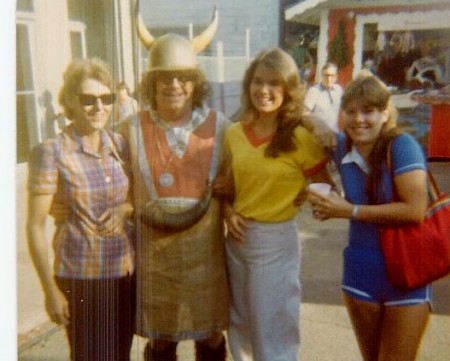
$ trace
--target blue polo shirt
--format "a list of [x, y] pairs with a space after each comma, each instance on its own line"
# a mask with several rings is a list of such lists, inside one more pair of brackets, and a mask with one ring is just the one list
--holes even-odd
[[[410, 302], [412, 299], [416, 300], [421, 297], [428, 298], [428, 291], [424, 288], [419, 296], [415, 294], [410, 297], [406, 294], [394, 289], [388, 280], [380, 244], [379, 231], [379, 224], [350, 220], [349, 237], [349, 242], [344, 252], [344, 270], [343, 285], [344, 291], [351, 290], [352, 296], [388, 304], [390, 300], [398, 304]], [[370, 171], [368, 164], [355, 148], [348, 151], [346, 147], [346, 135], [339, 133], [338, 138], [338, 146], [332, 155], [340, 173], [342, 181], [346, 199], [353, 204], [368, 204], [367, 182]], [[410, 134], [402, 134], [395, 139], [391, 149], [391, 156], [394, 175], [398, 175], [409, 171], [420, 169], [426, 170], [426, 159], [422, 148]], [[382, 183], [378, 191], [378, 199], [383, 203], [389, 203], [392, 198], [392, 182], [386, 162], [385, 160], [382, 166]]]

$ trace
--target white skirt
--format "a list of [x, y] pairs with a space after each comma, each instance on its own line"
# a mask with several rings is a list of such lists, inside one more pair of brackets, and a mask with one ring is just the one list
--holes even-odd
[[297, 225], [295, 219], [286, 222], [274, 223], [265, 223], [249, 221], [245, 243], [240, 243], [232, 239], [227, 239], [226, 246], [231, 294], [232, 299], [229, 330], [228, 332], [230, 348], [235, 361], [298, 361], [300, 342], [299, 320], [301, 295], [299, 275], [300, 267], [300, 243], [298, 237]]

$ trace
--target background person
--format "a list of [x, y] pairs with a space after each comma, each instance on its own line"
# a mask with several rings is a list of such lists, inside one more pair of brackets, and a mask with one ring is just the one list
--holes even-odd
[[138, 268], [137, 273], [138, 289], [137, 334], [149, 339], [145, 351], [145, 360], [176, 360], [176, 344], [182, 340], [195, 340], [196, 360], [226, 360], [226, 350], [223, 332], [227, 327], [229, 307], [222, 220], [218, 201], [207, 196], [210, 189], [210, 183], [216, 174], [223, 132], [229, 122], [221, 113], [205, 107], [204, 103], [210, 93], [210, 87], [197, 65], [196, 53], [206, 47], [215, 32], [211, 26], [191, 42], [177, 34], [166, 34], [154, 40], [145, 28], [140, 28], [139, 33], [142, 41], [149, 49], [149, 67], [142, 79], [140, 87], [140, 99], [146, 107], [126, 125], [123, 131], [129, 141], [132, 155], [136, 212], [141, 215], [137, 220]]
[[139, 106], [137, 100], [132, 97], [128, 85], [124, 82], [119, 82], [116, 87], [116, 101], [114, 109], [113, 128], [118, 126], [130, 116], [138, 112]]
[[[335, 192], [325, 197], [312, 193], [307, 196], [313, 207], [315, 217], [322, 220], [330, 218], [350, 218], [349, 243], [344, 252], [344, 272], [342, 286], [345, 302], [364, 361], [383, 360], [410, 361], [414, 360], [429, 317], [431, 290], [430, 285], [410, 291], [403, 291], [394, 287], [388, 279], [380, 243], [380, 227], [384, 224], [411, 222], [420, 222], [424, 218], [427, 205], [426, 177], [426, 159], [420, 146], [411, 135], [400, 133], [396, 127], [395, 108], [391, 106], [389, 89], [375, 76], [362, 75], [348, 85], [342, 99], [342, 104], [345, 134], [340, 134], [334, 158], [340, 172], [346, 199], [341, 198]], [[386, 163], [388, 148], [392, 141], [391, 154], [394, 179], [392, 179]], [[394, 186], [400, 201], [392, 201]]]
[[[135, 266], [133, 242], [125, 224], [133, 209], [128, 200], [129, 181], [121, 161], [126, 153], [126, 143], [121, 135], [103, 130], [112, 110], [114, 99], [112, 78], [108, 66], [100, 59], [74, 60], [67, 68], [64, 74], [64, 82], [58, 99], [64, 108], [65, 115], [72, 123], [55, 137], [44, 141], [33, 149], [29, 163], [27, 236], [30, 253], [44, 291], [46, 309], [51, 321], [65, 325], [70, 345], [72, 360], [128, 360], [134, 329], [135, 292], [133, 275]], [[53, 270], [49, 263], [49, 252], [45, 229], [48, 214], [54, 218], [56, 227], [53, 243], [55, 254]]]
[[340, 107], [340, 102], [343, 91], [341, 86], [337, 83], [338, 73], [338, 69], [335, 64], [328, 62], [321, 68], [321, 81], [308, 89], [304, 102], [304, 116], [312, 115], [317, 119], [324, 121], [331, 128], [335, 131], [339, 131], [338, 124], [338, 118]]
[[421, 57], [415, 60], [407, 70], [406, 73], [406, 80], [410, 82], [410, 86], [414, 88], [420, 87], [421, 88], [433, 88], [442, 86], [444, 81], [442, 68], [434, 55], [435, 50], [431, 41], [424, 39], [422, 39], [419, 44]]
[[[340, 104], [343, 91], [341, 86], [337, 84], [338, 68], [334, 63], [328, 62], [322, 67], [321, 74], [321, 82], [309, 88], [306, 94], [304, 102], [304, 109], [302, 118], [302, 122], [308, 129], [312, 131], [320, 145], [333, 149], [336, 144], [336, 140], [335, 133], [339, 131]], [[340, 180], [333, 162], [329, 162], [327, 166], [329, 171], [333, 176], [333, 180], [341, 189]]]
[[228, 268], [232, 294], [230, 325], [228, 333], [231, 352], [235, 361], [250, 360], [267, 361], [280, 360], [289, 361], [298, 359], [299, 348], [300, 266], [300, 254], [295, 216], [299, 209], [296, 198], [306, 186], [308, 178], [317, 181], [330, 181], [325, 165], [327, 161], [323, 148], [317, 144], [313, 135], [299, 124], [304, 90], [299, 78], [296, 64], [290, 55], [277, 47], [262, 52], [253, 60], [245, 74], [242, 86], [242, 104], [237, 123], [232, 124], [226, 131], [222, 171], [217, 186], [229, 200], [224, 205], [226, 223], [229, 231], [226, 244]]
[[390, 86], [394, 86], [401, 90], [408, 87], [406, 74], [408, 69], [417, 57], [417, 52], [414, 41], [406, 40], [412, 36], [410, 33], [406, 34], [405, 33], [395, 32], [391, 37], [389, 41], [385, 46], [380, 56], [380, 60], [377, 69], [376, 73], [384, 82]]
[[336, 65], [332, 63], [327, 63], [322, 67], [321, 74], [321, 82], [310, 87], [307, 92], [304, 100], [303, 123], [316, 135], [318, 143], [324, 146], [333, 145], [335, 141], [334, 132], [339, 132], [338, 121], [341, 97], [343, 92], [342, 87], [337, 83], [338, 69]]

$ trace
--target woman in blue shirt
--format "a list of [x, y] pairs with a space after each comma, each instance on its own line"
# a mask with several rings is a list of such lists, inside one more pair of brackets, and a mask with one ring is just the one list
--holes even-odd
[[[390, 94], [385, 85], [375, 76], [365, 76], [356, 79], [347, 86], [343, 96], [341, 106], [343, 111], [344, 133], [337, 136], [337, 146], [333, 155], [342, 179], [345, 199], [333, 192], [325, 197], [309, 191], [308, 199], [312, 205], [315, 218], [322, 220], [333, 218], [350, 218], [349, 243], [344, 252], [344, 271], [342, 287], [346, 306], [349, 313], [361, 352], [365, 361], [383, 360], [408, 361], [414, 360], [429, 317], [430, 285], [410, 291], [403, 291], [394, 287], [387, 277], [384, 259], [381, 249], [379, 231], [383, 224], [411, 222], [420, 222], [425, 216], [427, 204], [426, 181], [426, 160], [420, 146], [412, 136], [400, 132], [396, 126], [396, 112], [390, 101]], [[388, 150], [391, 152], [393, 175], [392, 179], [386, 162]], [[392, 195], [394, 186], [400, 201], [392, 201]]]

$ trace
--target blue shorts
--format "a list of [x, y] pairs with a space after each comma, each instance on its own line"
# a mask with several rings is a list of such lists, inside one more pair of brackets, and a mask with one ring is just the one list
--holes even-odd
[[344, 273], [342, 289], [345, 294], [354, 298], [364, 301], [376, 303], [387, 306], [407, 306], [425, 303], [431, 303], [431, 285], [415, 289], [411, 291], [404, 291], [394, 287], [389, 281], [386, 273], [384, 260], [380, 252], [373, 250], [356, 250], [347, 248], [344, 252]]

